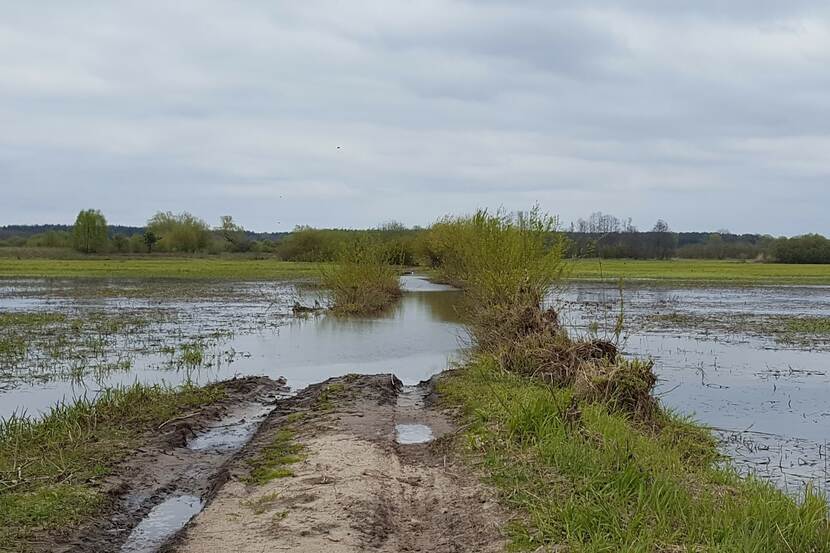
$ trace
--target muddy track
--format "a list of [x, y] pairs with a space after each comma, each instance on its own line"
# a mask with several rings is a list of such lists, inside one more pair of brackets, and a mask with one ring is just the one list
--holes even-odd
[[[143, 444], [100, 485], [107, 497], [107, 505], [101, 516], [69, 535], [53, 537], [40, 547], [40, 551], [71, 553], [154, 551], [181, 527], [224, 482], [227, 477], [227, 467], [256, 430], [260, 422], [274, 407], [283, 390], [281, 382], [262, 377], [248, 377], [216, 384], [224, 389], [224, 397], [219, 402], [167, 422], [143, 440]], [[149, 519], [151, 524], [142, 523]]]
[[[176, 539], [165, 546], [165, 551], [191, 553], [284, 551], [348, 553], [360, 551], [485, 552], [504, 551], [505, 542], [499, 530], [504, 519], [491, 494], [464, 466], [455, 463], [447, 446], [456, 428], [449, 417], [429, 404], [429, 386], [404, 389], [392, 375], [340, 377], [311, 387], [292, 398], [279, 401], [277, 408], [264, 422], [254, 438], [228, 466], [226, 480], [207, 506]], [[289, 428], [295, 432], [295, 439], [303, 448], [302, 460], [290, 466], [294, 476], [272, 480], [264, 484], [247, 484], [248, 462], [272, 441], [277, 432]]]

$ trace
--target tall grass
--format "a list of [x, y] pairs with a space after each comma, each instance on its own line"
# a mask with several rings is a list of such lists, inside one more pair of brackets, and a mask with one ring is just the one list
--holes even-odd
[[341, 313], [366, 314], [381, 311], [400, 297], [399, 269], [395, 266], [396, 259], [390, 259], [386, 249], [376, 241], [366, 237], [359, 237], [343, 246], [335, 264], [323, 267], [321, 273], [321, 283], [331, 294], [333, 311]]

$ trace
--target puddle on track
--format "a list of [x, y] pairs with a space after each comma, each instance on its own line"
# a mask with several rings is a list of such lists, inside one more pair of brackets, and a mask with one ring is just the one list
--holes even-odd
[[274, 408], [274, 405], [265, 405], [261, 403], [250, 403], [231, 415], [222, 419], [220, 423], [209, 428], [192, 439], [187, 445], [188, 449], [199, 451], [231, 452], [240, 449], [254, 434], [261, 423]]
[[121, 553], [153, 553], [178, 531], [192, 518], [203, 509], [203, 501], [198, 497], [187, 495], [172, 496], [154, 507], [132, 532], [125, 543], [120, 549]]
[[432, 430], [429, 426], [421, 424], [399, 424], [395, 426], [396, 438], [396, 443], [403, 445], [421, 444], [433, 441], [433, 434]]

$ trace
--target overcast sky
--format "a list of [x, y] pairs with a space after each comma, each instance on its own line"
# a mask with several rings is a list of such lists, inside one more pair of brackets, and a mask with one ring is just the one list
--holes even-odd
[[598, 210], [633, 219], [640, 228], [650, 228], [659, 216], [677, 230], [716, 230], [786, 234], [830, 231], [830, 3], [825, 0], [455, 1], [196, 1], [88, 2], [0, 0], [0, 224], [72, 222], [79, 208], [100, 208], [111, 223], [142, 225], [156, 210], [189, 211], [215, 224], [224, 213], [253, 230], [287, 230], [298, 224], [332, 227], [367, 227], [390, 220], [425, 225], [446, 213], [466, 213], [478, 207], [526, 208], [536, 202], [566, 222]]

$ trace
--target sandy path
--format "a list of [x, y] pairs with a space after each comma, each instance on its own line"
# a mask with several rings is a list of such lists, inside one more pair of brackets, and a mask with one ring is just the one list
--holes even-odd
[[[453, 431], [450, 421], [441, 413], [423, 407], [417, 397], [399, 400], [388, 376], [351, 379], [332, 410], [315, 412], [313, 399], [307, 402], [305, 420], [298, 428], [298, 441], [304, 445], [305, 459], [292, 467], [295, 475], [258, 486], [243, 484], [244, 473], [233, 474], [205, 511], [192, 522], [176, 551], [191, 553], [287, 551], [341, 553], [364, 551], [492, 552], [504, 550], [504, 541], [499, 532], [502, 517], [489, 492], [461, 466], [454, 465], [441, 451], [441, 436]], [[400, 445], [395, 442], [395, 424], [418, 423], [430, 425], [438, 441], [428, 444]], [[275, 417], [257, 438], [261, 441], [286, 424], [284, 415]]]

